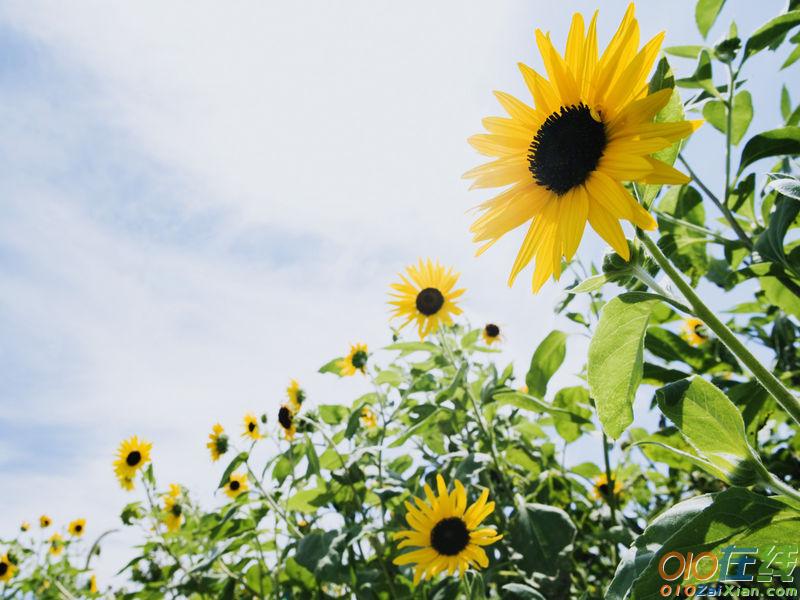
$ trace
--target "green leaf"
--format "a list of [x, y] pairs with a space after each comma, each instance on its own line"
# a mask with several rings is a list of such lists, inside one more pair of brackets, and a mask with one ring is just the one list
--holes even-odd
[[778, 307], [785, 312], [794, 316], [800, 319], [800, 299], [778, 279], [774, 277], [763, 277], [758, 279], [762, 289], [765, 293], [766, 299], [774, 306]]
[[766, 189], [769, 190], [774, 190], [783, 195], [796, 200], [800, 201], [800, 180], [794, 177], [788, 176], [782, 176], [773, 179], [767, 184]]
[[329, 493], [325, 487], [320, 487], [295, 491], [290, 496], [287, 502], [287, 509], [305, 513], [315, 513], [319, 507], [324, 505], [329, 500]]
[[314, 531], [306, 535], [298, 542], [295, 557], [298, 563], [312, 572], [320, 581], [335, 581], [342, 576], [346, 576], [346, 571], [341, 568], [342, 556], [347, 544], [347, 533], [336, 530], [322, 532]]
[[585, 417], [568, 409], [555, 406], [545, 401], [523, 393], [514, 391], [515, 392], [502, 392], [494, 395], [494, 399], [498, 406], [511, 406], [536, 413], [542, 413], [561, 416], [575, 423], [586, 424], [591, 424], [591, 419]]
[[784, 239], [790, 227], [800, 212], [800, 203], [787, 197], [779, 197], [776, 202], [774, 212], [770, 215], [767, 229], [759, 235], [755, 242], [754, 249], [764, 260], [778, 263], [787, 264], [786, 255], [784, 249]]
[[563, 362], [566, 354], [566, 334], [555, 329], [539, 344], [532, 357], [529, 369], [526, 375], [526, 382], [529, 394], [538, 398], [544, 398], [546, 394], [547, 383]]
[[350, 414], [350, 409], [341, 405], [321, 405], [318, 407], [320, 418], [329, 425], [336, 425], [344, 421]]
[[659, 228], [662, 234], [658, 241], [658, 245], [676, 265], [679, 269], [687, 275], [695, 285], [708, 270], [709, 261], [706, 241], [708, 237], [690, 226], [694, 225], [704, 227], [706, 219], [702, 196], [691, 186], [671, 187], [658, 204], [660, 213], [664, 213], [689, 224], [687, 225], [659, 216]]
[[800, 59], [800, 44], [797, 44], [793, 50], [781, 66], [781, 70], [785, 69], [792, 65]]
[[217, 488], [221, 488], [225, 486], [229, 480], [230, 476], [237, 467], [241, 464], [248, 459], [248, 452], [242, 452], [233, 458], [224, 471]]
[[545, 600], [545, 598], [537, 591], [533, 588], [527, 585], [518, 583], [508, 583], [502, 586], [502, 590], [507, 594], [502, 595], [505, 598], [516, 598], [520, 600]]
[[[753, 117], [752, 95], [747, 91], [740, 91], [734, 96], [732, 116], [731, 139], [733, 145], [738, 145], [744, 136]], [[710, 124], [724, 134], [727, 130], [727, 110], [724, 102], [719, 100], [711, 100], [703, 106], [703, 116]]]
[[679, 57], [696, 59], [704, 47], [699, 45], [684, 45], [682, 46], [673, 46], [664, 48], [664, 52], [667, 54]]
[[660, 409], [676, 426], [694, 449], [704, 458], [725, 475], [727, 480], [737, 485], [751, 485], [760, 479], [764, 469], [757, 456], [748, 443], [741, 414], [722, 391], [699, 376], [695, 376], [687, 380], [673, 383], [658, 390], [656, 396]]
[[588, 381], [591, 394], [595, 401], [599, 418], [606, 434], [616, 440], [633, 420], [632, 402], [642, 377], [644, 338], [650, 316], [659, 301], [648, 296], [634, 293], [627, 293], [614, 298], [603, 307], [599, 323], [590, 343], [588, 355]]
[[558, 573], [559, 558], [572, 544], [576, 534], [576, 529], [566, 512], [556, 507], [525, 502], [521, 496], [516, 497], [516, 510], [512, 515], [508, 535], [512, 547], [522, 555], [517, 564], [530, 574], [539, 573], [554, 575]]
[[781, 88], [780, 102], [780, 106], [781, 114], [785, 122], [791, 114], [792, 110], [790, 95], [788, 90], [785, 84]]
[[437, 407], [415, 424], [408, 428], [389, 445], [390, 448], [398, 447], [405, 443], [410, 437], [419, 433], [420, 433], [431, 424], [434, 416], [439, 414], [444, 410]]
[[398, 387], [402, 384], [403, 378], [402, 373], [393, 369], [384, 369], [379, 372], [375, 378], [375, 385], [388, 384], [394, 387]]
[[694, 89], [702, 89], [712, 96], [717, 98], [721, 98], [720, 94], [713, 82], [713, 71], [710, 53], [707, 49], [703, 49], [699, 54], [698, 61], [694, 72], [690, 77], [678, 79], [675, 83], [680, 87]]
[[726, 0], [698, 0], [695, 9], [695, 19], [698, 29], [703, 37], [705, 38], [716, 20]]
[[320, 461], [312, 440], [307, 437], [305, 441], [305, 453], [308, 465], [307, 470], [306, 477], [310, 477], [312, 475], [320, 475]]
[[745, 168], [761, 159], [778, 156], [792, 156], [800, 154], [800, 127], [794, 126], [789, 126], [767, 131], [756, 135], [749, 139], [742, 152], [738, 173], [741, 174]]
[[272, 476], [280, 486], [286, 478], [293, 470], [293, 462], [287, 457], [284, 455], [278, 459], [273, 468]]
[[800, 23], [800, 10], [794, 10], [778, 16], [772, 19], [754, 32], [748, 40], [745, 46], [744, 59], [748, 58], [754, 54], [766, 48], [781, 42], [785, 34]]
[[588, 390], [581, 386], [562, 388], [557, 392], [553, 401], [553, 407], [566, 409], [570, 413], [554, 413], [554, 425], [556, 430], [566, 442], [571, 443], [579, 438], [587, 424], [593, 429], [591, 422], [592, 410], [590, 406]]
[[587, 278], [574, 287], [569, 289], [569, 293], [581, 293], [592, 292], [600, 289], [608, 281], [608, 277], [604, 273]]
[[340, 368], [339, 368], [338, 364], [342, 359], [342, 357], [338, 357], [333, 359], [321, 367], [318, 371], [320, 373], [332, 373], [341, 376]]
[[399, 342], [387, 346], [383, 349], [389, 350], [399, 351], [401, 357], [414, 352], [427, 352], [437, 354], [441, 352], [440, 348], [435, 344], [427, 342]]

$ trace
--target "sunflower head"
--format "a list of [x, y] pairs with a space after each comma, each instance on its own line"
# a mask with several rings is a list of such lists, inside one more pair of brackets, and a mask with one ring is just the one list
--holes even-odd
[[180, 503], [181, 489], [179, 485], [174, 483], [170, 485], [170, 490], [167, 494], [163, 496], [164, 510], [163, 520], [166, 525], [169, 532], [173, 532], [179, 529], [184, 520], [182, 503]]
[[224, 432], [223, 427], [217, 422], [212, 429], [212, 433], [208, 435], [209, 441], [206, 445], [210, 452], [212, 461], [216, 462], [223, 455], [228, 451], [229, 445], [229, 441], [228, 437]]
[[697, 347], [701, 346], [709, 340], [709, 331], [704, 322], [699, 319], [692, 317], [685, 320], [682, 327], [682, 334], [685, 340], [691, 345]]
[[404, 274], [399, 274], [400, 282], [391, 284], [390, 299], [389, 303], [392, 307], [392, 318], [404, 319], [400, 329], [412, 321], [416, 323], [420, 339], [423, 339], [431, 333], [435, 332], [443, 325], [452, 325], [452, 316], [461, 314], [462, 310], [454, 302], [464, 293], [464, 289], [454, 289], [459, 277], [452, 269], [443, 267], [438, 261], [434, 263], [428, 258], [425, 262], [420, 258], [418, 264], [408, 266]]
[[472, 188], [508, 188], [478, 207], [482, 213], [470, 228], [482, 253], [509, 231], [530, 223], [509, 277], [509, 286], [524, 267], [535, 260], [532, 287], [537, 292], [551, 276], [560, 277], [563, 259], [570, 261], [578, 248], [587, 222], [626, 261], [630, 254], [620, 222], [625, 220], [643, 229], [655, 229], [657, 223], [623, 186], [623, 181], [650, 184], [684, 184], [690, 178], [652, 156], [691, 134], [702, 121], [653, 123], [656, 114], [666, 105], [674, 91], [665, 89], [649, 93], [647, 78], [663, 41], [663, 33], [657, 35], [639, 50], [639, 28], [631, 3], [614, 37], [602, 53], [597, 50], [596, 13], [586, 28], [582, 15], [574, 14], [564, 54], [557, 51], [548, 35], [537, 29], [535, 39], [545, 67], [546, 77], [521, 63], [520, 70], [534, 101], [531, 106], [501, 91], [495, 94], [509, 117], [489, 117], [483, 123], [487, 132], [469, 138], [474, 148], [493, 160], [470, 171], [464, 177], [474, 180]]
[[283, 430], [286, 439], [290, 441], [293, 440], [297, 430], [296, 425], [294, 422], [294, 413], [292, 409], [289, 405], [284, 404], [280, 408], [278, 414], [278, 423]]
[[290, 379], [290, 385], [287, 387], [286, 392], [291, 410], [296, 413], [300, 410], [306, 398], [306, 393], [300, 386], [298, 381], [294, 379]]
[[393, 559], [396, 565], [414, 564], [414, 584], [445, 571], [452, 575], [458, 570], [462, 576], [469, 568], [481, 569], [488, 566], [488, 557], [482, 548], [503, 538], [491, 527], [479, 528], [482, 521], [494, 511], [495, 502], [488, 502], [488, 490], [484, 489], [477, 501], [467, 508], [467, 492], [459, 480], [455, 480], [455, 489], [449, 493], [442, 475], [436, 475], [437, 494], [426, 484], [424, 488], [426, 500], [415, 498], [415, 505], [405, 501], [407, 523], [412, 529], [398, 532], [396, 539], [401, 540], [397, 548], [412, 547], [419, 548]]
[[61, 554], [64, 548], [64, 543], [63, 538], [60, 533], [56, 532], [48, 540], [50, 544], [49, 553], [54, 556], [57, 556]]
[[84, 534], [86, 522], [85, 519], [76, 519], [69, 524], [68, 529], [69, 533], [74, 537], [80, 537]]
[[26, 521], [23, 521], [20, 525], [20, 531], [25, 532], [27, 532], [30, 528], [30, 523]]
[[230, 475], [228, 482], [225, 485], [225, 492], [230, 498], [234, 499], [248, 490], [248, 486], [247, 475], [243, 473], [234, 473]]
[[131, 489], [136, 473], [146, 464], [150, 461], [150, 453], [152, 448], [152, 444], [139, 439], [136, 435], [120, 443], [117, 453], [117, 457], [114, 463], [115, 473], [120, 483], [124, 489]]
[[16, 564], [9, 558], [8, 554], [3, 554], [5, 555], [0, 556], [0, 582], [6, 583], [9, 582], [14, 575], [17, 568]]
[[482, 336], [486, 344], [490, 345], [501, 340], [501, 334], [500, 327], [493, 323], [489, 323], [484, 326], [482, 332]]
[[244, 430], [242, 435], [256, 441], [262, 438], [260, 431], [258, 418], [252, 413], [248, 413], [244, 416], [243, 423]]
[[41, 528], [44, 529], [48, 527], [52, 524], [52, 520], [49, 516], [42, 514], [39, 519], [39, 523]]
[[363, 407], [361, 413], [360, 417], [362, 424], [365, 428], [372, 429], [377, 428], [377, 417], [374, 411], [373, 411], [368, 407]]
[[593, 497], [597, 500], [609, 501], [608, 500], [613, 492], [613, 496], [618, 496], [622, 490], [622, 484], [616, 479], [612, 477], [610, 484], [606, 474], [603, 473], [595, 478], [592, 493]]
[[96, 594], [98, 593], [98, 589], [96, 575], [92, 574], [89, 580], [87, 587], [88, 592], [91, 594]]
[[368, 349], [366, 344], [360, 344], [351, 345], [349, 354], [344, 358], [336, 363], [341, 376], [353, 376], [357, 372], [365, 373], [368, 359]]

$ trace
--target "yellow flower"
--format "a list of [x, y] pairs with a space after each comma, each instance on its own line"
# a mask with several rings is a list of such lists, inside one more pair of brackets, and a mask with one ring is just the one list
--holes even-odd
[[460, 481], [455, 480], [455, 489], [449, 494], [442, 475], [436, 475], [438, 498], [428, 484], [424, 486], [426, 501], [415, 497], [416, 507], [406, 500], [406, 519], [411, 529], [399, 532], [395, 537], [401, 540], [397, 548], [412, 546], [420, 549], [398, 556], [393, 562], [398, 565], [414, 564], [414, 586], [422, 579], [432, 578], [441, 572], [447, 571], [452, 576], [457, 569], [462, 576], [470, 568], [482, 569], [488, 566], [489, 560], [482, 547], [493, 543], [503, 538], [492, 528], [478, 528], [483, 520], [494, 512], [495, 502], [487, 502], [488, 490], [484, 489], [479, 499], [467, 508], [467, 493]]
[[225, 493], [231, 498], [235, 498], [248, 490], [247, 474], [238, 474], [234, 473], [230, 475], [229, 480], [225, 486]]
[[501, 338], [501, 334], [499, 326], [493, 323], [489, 323], [485, 325], [482, 331], [482, 336], [486, 344], [490, 345], [496, 342], [499, 342]]
[[651, 184], [685, 184], [690, 178], [651, 155], [690, 135], [703, 121], [653, 123], [654, 116], [667, 104], [672, 94], [671, 88], [648, 94], [647, 77], [658, 54], [664, 33], [658, 34], [639, 50], [639, 28], [632, 3], [605, 51], [598, 56], [595, 12], [585, 34], [583, 16], [574, 13], [564, 56], [555, 49], [549, 36], [536, 29], [536, 40], [548, 78], [520, 63], [521, 72], [534, 100], [532, 107], [503, 92], [494, 93], [511, 118], [491, 117], [482, 121], [488, 133], [470, 137], [471, 146], [495, 160], [467, 172], [464, 177], [474, 180], [472, 188], [511, 187], [479, 206], [483, 214], [471, 225], [474, 241], [482, 244], [479, 255], [509, 231], [531, 222], [508, 279], [511, 286], [519, 272], [535, 258], [532, 287], [536, 293], [551, 276], [560, 277], [562, 257], [571, 260], [580, 243], [586, 222], [626, 261], [630, 252], [619, 220], [626, 220], [643, 229], [656, 229], [656, 222], [622, 185], [625, 180]]
[[52, 522], [52, 521], [49, 516], [45, 515], [41, 515], [39, 519], [39, 523], [41, 528], [44, 529], [50, 526]]
[[26, 521], [23, 521], [20, 525], [20, 530], [23, 532], [25, 532], [29, 530], [30, 528], [30, 523]]
[[61, 554], [64, 548], [64, 544], [63, 539], [60, 533], [56, 532], [49, 539], [50, 544], [49, 553], [54, 556], [57, 556]]
[[290, 379], [290, 384], [287, 388], [286, 392], [289, 399], [289, 406], [294, 413], [299, 412], [306, 397], [304, 390], [300, 388], [298, 381], [294, 379]]
[[524, 394], [528, 394], [529, 390], [527, 384], [523, 384], [523, 385], [519, 387], [518, 391]]
[[244, 417], [244, 431], [242, 435], [255, 440], [263, 439], [259, 427], [259, 423], [257, 417], [251, 413], [247, 413]]
[[433, 263], [430, 259], [424, 261], [420, 259], [417, 265], [408, 266], [405, 274], [399, 274], [402, 283], [392, 283], [391, 288], [395, 291], [390, 293], [392, 309], [392, 318], [405, 318], [401, 328], [412, 321], [416, 321], [420, 340], [438, 330], [440, 326], [452, 324], [452, 315], [460, 315], [462, 311], [454, 301], [464, 293], [464, 289], [453, 290], [459, 276], [451, 268], [446, 269], [437, 262]]
[[90, 578], [88, 586], [88, 590], [90, 594], [96, 594], [98, 593], [98, 589], [96, 577], [93, 573]]
[[227, 436], [224, 432], [223, 427], [217, 422], [212, 429], [212, 433], [208, 436], [210, 441], [206, 445], [209, 450], [210, 450], [212, 461], [216, 462], [224, 454], [228, 451], [228, 445], [229, 441]]
[[84, 534], [86, 521], [83, 519], [78, 519], [73, 521], [69, 525], [68, 530], [70, 534], [74, 537], [80, 537]]
[[342, 376], [353, 376], [357, 372], [365, 373], [368, 359], [368, 349], [366, 344], [360, 344], [351, 345], [349, 353], [345, 358], [337, 362], [337, 366]]
[[8, 583], [14, 575], [17, 568], [15, 564], [9, 559], [8, 554], [5, 554], [0, 557], [0, 582]]
[[682, 328], [682, 332], [683, 336], [690, 345], [697, 347], [705, 343], [709, 338], [709, 332], [704, 322], [694, 317], [685, 319]]
[[614, 496], [618, 496], [622, 489], [622, 484], [617, 480], [612, 477], [613, 487], [609, 485], [608, 479], [605, 473], [604, 473], [595, 478], [594, 485], [592, 491], [592, 496], [598, 500], [608, 500], [612, 489]]
[[150, 461], [150, 453], [152, 448], [152, 444], [139, 439], [136, 435], [120, 443], [117, 453], [117, 458], [114, 462], [115, 473], [122, 487], [127, 490], [133, 489], [133, 481], [138, 470], [142, 468], [146, 463]]
[[368, 407], [363, 407], [361, 413], [360, 418], [362, 423], [364, 427], [369, 428], [373, 428], [377, 427], [377, 417], [375, 413]]
[[183, 508], [179, 501], [181, 494], [181, 488], [177, 483], [170, 484], [170, 492], [163, 496], [164, 508], [164, 521], [169, 532], [173, 532], [179, 529], [184, 519], [183, 512]]
[[278, 422], [284, 432], [285, 438], [290, 441], [293, 441], [296, 431], [296, 426], [294, 422], [294, 413], [290, 407], [284, 404], [280, 407], [278, 415]]

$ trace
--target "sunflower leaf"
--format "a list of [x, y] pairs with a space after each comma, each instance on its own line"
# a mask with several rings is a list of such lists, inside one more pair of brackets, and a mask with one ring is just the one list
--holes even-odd
[[725, 3], [725, 0], [698, 0], [695, 9], [695, 19], [698, 29], [704, 39], [715, 22]]
[[554, 330], [548, 334], [535, 350], [530, 362], [530, 366], [525, 378], [529, 394], [540, 399], [545, 398], [548, 383], [551, 377], [564, 361], [566, 353], [566, 334], [558, 330]]
[[745, 168], [759, 160], [777, 156], [792, 156], [800, 154], [800, 127], [794, 126], [785, 127], [761, 132], [748, 140], [742, 152], [740, 164], [737, 173], [741, 174]]
[[800, 10], [793, 10], [772, 19], [754, 32], [750, 37], [745, 45], [744, 60], [768, 47], [773, 49], [782, 42], [787, 32], [796, 26], [800, 24]]
[[557, 507], [525, 502], [521, 496], [517, 496], [515, 510], [512, 516], [508, 536], [512, 547], [523, 556], [518, 563], [529, 574], [536, 572], [554, 576], [559, 572], [563, 556], [574, 540], [577, 531], [566, 512]]
[[326, 363], [326, 364], [319, 368], [318, 373], [332, 373], [337, 375], [341, 377], [341, 371], [339, 367], [339, 363], [344, 357], [337, 357]]

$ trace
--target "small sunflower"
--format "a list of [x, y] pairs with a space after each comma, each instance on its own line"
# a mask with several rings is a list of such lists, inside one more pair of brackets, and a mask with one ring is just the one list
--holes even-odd
[[179, 502], [181, 495], [181, 489], [179, 484], [170, 484], [170, 492], [163, 496], [164, 510], [164, 521], [169, 532], [173, 532], [179, 529], [184, 520], [182, 504]]
[[617, 480], [612, 477], [613, 486], [609, 485], [608, 479], [605, 473], [604, 473], [595, 478], [592, 492], [592, 496], [597, 500], [608, 500], [610, 493], [613, 489], [613, 495], [617, 497], [622, 490], [622, 484]]
[[17, 568], [15, 564], [9, 559], [8, 554], [3, 554], [5, 555], [0, 556], [0, 582], [8, 583], [14, 575]]
[[74, 537], [80, 537], [84, 534], [86, 522], [85, 519], [78, 519], [73, 521], [69, 525], [68, 530], [70, 534]]
[[294, 422], [294, 413], [288, 405], [285, 404], [280, 407], [278, 415], [278, 422], [284, 432], [285, 438], [290, 441], [293, 441], [296, 431], [296, 425]]
[[50, 517], [46, 515], [41, 515], [39, 519], [39, 523], [41, 528], [44, 529], [48, 527], [52, 524], [52, 521]]
[[89, 580], [87, 587], [90, 594], [96, 594], [98, 593], [98, 589], [96, 575], [92, 574]]
[[259, 422], [256, 416], [251, 413], [247, 413], [244, 417], [244, 431], [242, 435], [256, 441], [262, 438], [259, 427]]
[[23, 532], [27, 532], [30, 528], [30, 523], [26, 521], [23, 521], [20, 525], [20, 530]]
[[289, 406], [294, 413], [299, 412], [306, 398], [305, 391], [300, 386], [297, 380], [291, 378], [290, 383], [286, 390], [289, 401]]
[[234, 473], [230, 475], [228, 482], [225, 485], [225, 492], [230, 498], [234, 499], [244, 492], [248, 491], [248, 486], [247, 475], [242, 473], [238, 474]]
[[54, 556], [58, 556], [63, 552], [64, 546], [63, 538], [60, 533], [56, 532], [48, 540], [50, 544], [49, 553]]
[[206, 445], [209, 450], [210, 450], [212, 461], [216, 462], [224, 454], [228, 451], [228, 446], [229, 442], [228, 437], [224, 432], [223, 427], [217, 422], [212, 429], [212, 433], [208, 436], [210, 441]]
[[337, 366], [342, 376], [353, 376], [357, 372], [365, 373], [368, 359], [368, 349], [366, 344], [360, 344], [351, 345], [349, 353], [345, 358], [337, 362]]
[[484, 326], [482, 332], [482, 336], [486, 344], [490, 345], [501, 340], [501, 332], [499, 326], [493, 323], [489, 323]]
[[133, 481], [138, 470], [150, 461], [150, 453], [152, 448], [152, 444], [139, 439], [136, 435], [120, 443], [117, 454], [117, 458], [114, 462], [114, 466], [115, 472], [123, 488], [130, 490], [133, 486]]
[[699, 319], [693, 317], [685, 319], [682, 328], [682, 333], [684, 338], [691, 346], [699, 347], [709, 340], [709, 332], [704, 322]]
[[391, 318], [405, 318], [401, 328], [412, 321], [416, 322], [420, 339], [424, 339], [429, 334], [438, 330], [440, 326], [452, 324], [452, 316], [463, 312], [454, 301], [464, 293], [464, 289], [453, 290], [460, 274], [431, 261], [419, 259], [418, 264], [407, 266], [405, 274], [399, 274], [402, 283], [392, 283], [391, 288], [395, 291], [390, 293], [392, 300], [388, 303], [393, 306]]
[[535, 259], [532, 287], [536, 293], [551, 276], [559, 279], [562, 259], [571, 260], [581, 242], [586, 222], [625, 260], [629, 260], [629, 249], [620, 221], [624, 219], [645, 230], [656, 229], [656, 221], [623, 186], [622, 182], [639, 182], [649, 184], [685, 184], [690, 178], [651, 155], [690, 135], [703, 121], [653, 123], [654, 117], [670, 100], [672, 88], [649, 93], [647, 77], [658, 54], [664, 35], [662, 31], [639, 50], [639, 27], [631, 3], [618, 29], [603, 53], [598, 55], [595, 12], [585, 33], [583, 16], [574, 13], [564, 56], [556, 50], [548, 34], [536, 29], [536, 40], [547, 74], [547, 79], [526, 65], [518, 66], [534, 100], [532, 107], [503, 92], [494, 93], [510, 117], [489, 117], [482, 122], [489, 133], [473, 136], [468, 140], [477, 151], [495, 159], [466, 173], [463, 177], [474, 180], [472, 188], [510, 187], [478, 207], [482, 214], [470, 227], [481, 254], [509, 231], [531, 222], [507, 282], [512, 285], [519, 272]]
[[377, 427], [377, 417], [374, 411], [373, 411], [368, 407], [363, 407], [361, 413], [360, 418], [362, 423], [365, 428], [371, 429]]
[[459, 480], [455, 480], [455, 489], [449, 494], [442, 475], [436, 475], [438, 498], [426, 483], [424, 489], [427, 502], [415, 497], [416, 507], [406, 500], [406, 519], [411, 529], [399, 532], [395, 537], [401, 540], [397, 548], [412, 546], [420, 548], [393, 559], [396, 565], [416, 564], [414, 571], [414, 586], [422, 579], [432, 578], [439, 573], [446, 571], [452, 576], [457, 569], [462, 576], [470, 568], [484, 568], [488, 566], [488, 558], [481, 546], [489, 545], [503, 538], [492, 528], [478, 528], [482, 521], [494, 511], [495, 502], [487, 502], [489, 492], [485, 488], [477, 501], [468, 507], [466, 490]]

